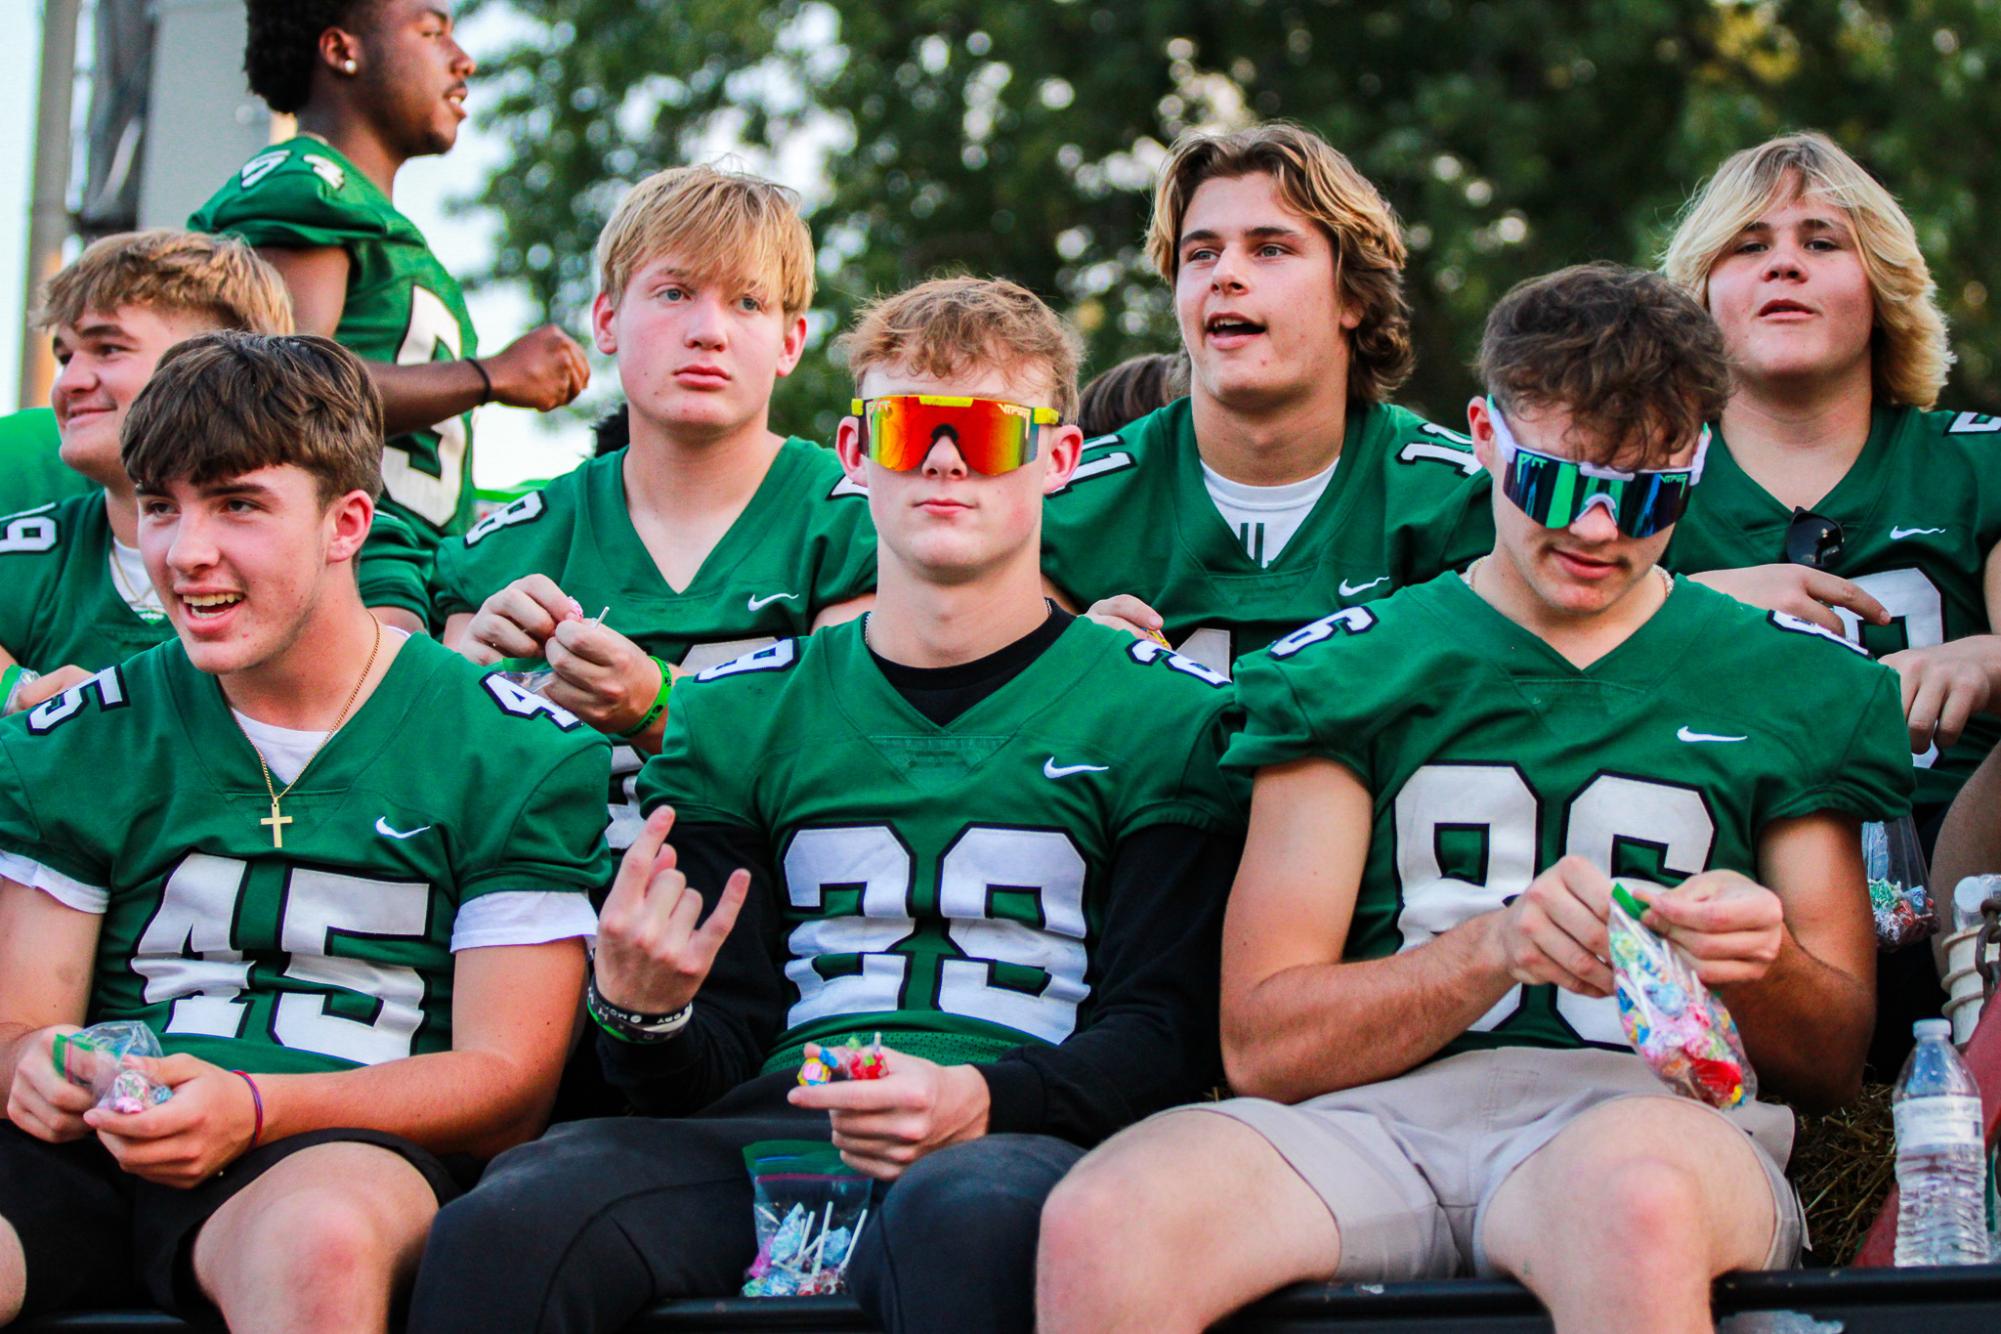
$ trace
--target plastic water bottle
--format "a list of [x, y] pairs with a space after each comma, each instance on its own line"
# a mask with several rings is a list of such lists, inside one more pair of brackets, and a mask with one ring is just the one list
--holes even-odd
[[1988, 1252], [1985, 1203], [1986, 1171], [1981, 1100], [1975, 1080], [1949, 1041], [1950, 1024], [1941, 1018], [1915, 1022], [1916, 1045], [1902, 1071], [1892, 1099], [1897, 1152], [1896, 1175], [1901, 1199], [1894, 1262], [1899, 1266], [1985, 1264]]

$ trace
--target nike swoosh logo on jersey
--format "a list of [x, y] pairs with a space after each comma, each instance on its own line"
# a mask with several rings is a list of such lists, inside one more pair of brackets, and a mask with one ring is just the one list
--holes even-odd
[[1702, 733], [1696, 732], [1684, 725], [1677, 730], [1677, 739], [1685, 743], [1716, 742], [1742, 742], [1748, 740], [1748, 736], [1734, 736]]
[[1893, 527], [1890, 532], [1890, 540], [1900, 540], [1915, 535], [1944, 533], [1947, 529], [1940, 527], [1923, 527], [1905, 528]]
[[779, 593], [760, 597], [753, 595], [749, 597], [747, 602], [748, 610], [754, 612], [775, 601], [783, 599], [797, 600], [798, 595], [790, 593]]
[[1052, 756], [1045, 761], [1043, 768], [1044, 777], [1054, 780], [1080, 773], [1108, 771], [1109, 766], [1081, 764], [1058, 766]]
[[399, 831], [388, 824], [385, 816], [380, 816], [375, 823], [375, 830], [383, 836], [399, 840], [407, 839], [415, 836], [430, 829], [432, 825], [426, 825], [407, 831]]
[[1340, 595], [1344, 597], [1353, 596], [1376, 586], [1387, 580], [1390, 576], [1381, 576], [1366, 583], [1351, 586], [1345, 579], [1340, 582], [1339, 589]]

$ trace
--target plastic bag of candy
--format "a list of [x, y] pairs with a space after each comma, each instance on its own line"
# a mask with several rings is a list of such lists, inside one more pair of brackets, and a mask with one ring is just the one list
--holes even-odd
[[135, 1021], [113, 1021], [94, 1025], [76, 1033], [56, 1035], [51, 1055], [59, 1074], [74, 1084], [91, 1088], [96, 1097], [96, 1106], [122, 1113], [136, 1113], [171, 1099], [171, 1090], [130, 1065], [130, 1057], [159, 1059], [164, 1054], [158, 1040], [146, 1023]]
[[802, 1064], [796, 1078], [799, 1085], [808, 1086], [848, 1080], [872, 1080], [882, 1078], [887, 1072], [887, 1063], [882, 1050], [881, 1035], [877, 1031], [871, 1044], [865, 1047], [857, 1036], [851, 1035], [843, 1046], [835, 1047], [809, 1042], [802, 1048]]
[[1621, 885], [1614, 885], [1607, 923], [1617, 1003], [1623, 1030], [1632, 1046], [1661, 1080], [1676, 1092], [1722, 1109], [1733, 1108], [1757, 1096], [1756, 1078], [1736, 1026], [1726, 1007], [1704, 984], [1682, 955], [1639, 921], [1648, 908]]
[[1939, 930], [1939, 918], [1927, 888], [1928, 872], [1914, 822], [1909, 815], [1887, 822], [1870, 822], [1862, 824], [1862, 845], [1866, 877], [1879, 951], [1895, 951], [1929, 938]]
[[845, 1291], [847, 1267], [868, 1220], [873, 1181], [844, 1164], [832, 1144], [820, 1141], [762, 1141], [747, 1146], [742, 1153], [754, 1187], [754, 1218], [758, 1250], [740, 1294], [750, 1297], [784, 1297], [823, 1295]]

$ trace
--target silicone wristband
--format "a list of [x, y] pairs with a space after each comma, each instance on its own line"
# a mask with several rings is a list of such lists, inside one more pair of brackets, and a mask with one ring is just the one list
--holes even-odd
[[40, 674], [17, 663], [8, 666], [0, 675], [0, 712], [13, 712], [16, 697], [21, 687], [39, 678]]
[[256, 1148], [260, 1142], [265, 1118], [264, 1107], [258, 1085], [248, 1073], [240, 1069], [230, 1071], [243, 1079], [252, 1094], [255, 1113], [255, 1118], [252, 1139], [246, 1151]]
[[666, 709], [673, 678], [669, 666], [660, 658], [649, 655], [661, 672], [661, 682], [658, 693], [652, 705], [632, 727], [617, 734], [622, 738], [630, 738], [641, 734], [657, 720]]
[[593, 976], [588, 980], [586, 992], [586, 1010], [596, 1024], [614, 1038], [624, 1042], [642, 1044], [663, 1042], [677, 1034], [692, 1018], [693, 1006], [692, 1001], [677, 1011], [666, 1015], [645, 1014], [624, 1009], [607, 1002], [598, 990]]
[[483, 389], [479, 404], [483, 406], [494, 401], [494, 387], [489, 373], [480, 361], [476, 358], [466, 358], [467, 362], [477, 371], [481, 378], [483, 385]]

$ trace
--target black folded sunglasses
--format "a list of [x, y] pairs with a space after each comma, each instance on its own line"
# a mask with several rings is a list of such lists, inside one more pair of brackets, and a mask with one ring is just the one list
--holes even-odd
[[1784, 547], [1786, 561], [1815, 569], [1825, 570], [1842, 555], [1845, 534], [1838, 522], [1804, 508], [1796, 507], [1785, 534]]

